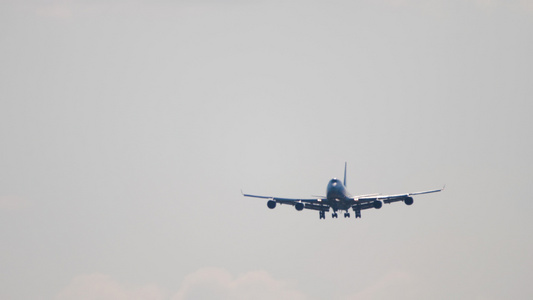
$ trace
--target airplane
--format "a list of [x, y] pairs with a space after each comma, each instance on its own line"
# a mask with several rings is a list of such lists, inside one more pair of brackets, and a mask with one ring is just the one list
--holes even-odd
[[344, 176], [344, 181], [334, 178], [329, 181], [326, 192], [326, 196], [308, 199], [282, 198], [278, 197], [254, 195], [241, 193], [246, 197], [251, 197], [264, 199], [268, 199], [267, 204], [267, 208], [274, 209], [279, 202], [280, 205], [285, 204], [294, 206], [297, 211], [301, 211], [307, 209], [319, 211], [319, 219], [325, 219], [325, 213], [330, 211], [330, 207], [333, 211], [332, 218], [338, 218], [337, 210], [345, 210], [344, 218], [349, 218], [350, 214], [349, 209], [351, 208], [355, 213], [355, 218], [361, 218], [361, 210], [369, 209], [373, 208], [380, 209], [384, 203], [389, 204], [395, 202], [403, 201], [407, 205], [412, 205], [414, 201], [412, 196], [440, 192], [446, 187], [440, 189], [393, 195], [384, 195], [376, 194], [364, 195], [352, 197], [348, 192], [346, 188], [346, 175], [347, 163], [345, 163]]

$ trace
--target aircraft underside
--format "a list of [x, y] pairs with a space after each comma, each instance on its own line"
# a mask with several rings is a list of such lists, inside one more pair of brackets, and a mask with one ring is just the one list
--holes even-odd
[[[361, 209], [366, 209], [367, 207], [363, 207], [357, 204], [353, 206], [353, 201], [347, 200], [334, 199], [329, 201], [329, 206], [333, 209], [332, 218], [338, 218], [338, 211], [344, 211], [344, 218], [350, 218], [351, 214], [350, 213], [350, 208], [355, 212], [355, 218], [361, 218]], [[319, 219], [325, 219], [325, 211], [323, 210], [319, 212]], [[375, 202], [380, 204], [372, 204], [372, 208], [381, 208], [381, 202]], [[329, 212], [329, 207], [328, 210]]]

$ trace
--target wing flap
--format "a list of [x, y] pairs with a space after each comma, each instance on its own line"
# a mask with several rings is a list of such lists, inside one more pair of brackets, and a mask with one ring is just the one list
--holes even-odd
[[[352, 205], [352, 208], [355, 210], [363, 210], [367, 209], [376, 208], [375, 203], [374, 205], [375, 200], [366, 202], [360, 203], [358, 203], [354, 205]], [[379, 207], [381, 207], [381, 202], [380, 205]]]
[[321, 205], [317, 204], [305, 203], [304, 208], [307, 209], [315, 210], [320, 211], [329, 211], [330, 209], [331, 208], [327, 205]]

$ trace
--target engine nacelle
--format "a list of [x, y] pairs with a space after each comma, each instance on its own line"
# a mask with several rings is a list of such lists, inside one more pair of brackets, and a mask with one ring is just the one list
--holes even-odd
[[272, 200], [269, 200], [267, 203], [268, 208], [273, 209], [276, 207], [276, 201]]
[[304, 208], [304, 203], [299, 202], [295, 204], [295, 209], [298, 211], [302, 211]]
[[380, 209], [382, 207], [383, 203], [380, 201], [376, 200], [375, 202], [374, 200], [373, 207], [376, 209]]
[[412, 205], [414, 201], [412, 197], [407, 197], [404, 199], [404, 203], [407, 205]]

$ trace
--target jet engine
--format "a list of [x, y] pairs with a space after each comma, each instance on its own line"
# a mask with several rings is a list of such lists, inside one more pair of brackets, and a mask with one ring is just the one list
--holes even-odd
[[273, 209], [276, 207], [276, 201], [272, 200], [269, 200], [267, 203], [268, 208]]
[[299, 202], [295, 204], [295, 209], [298, 211], [302, 211], [304, 208], [304, 203]]
[[407, 197], [404, 199], [404, 203], [407, 205], [412, 205], [414, 201], [412, 197]]
[[381, 201], [376, 200], [375, 202], [374, 200], [373, 207], [376, 209], [380, 209], [382, 206], [383, 205]]

